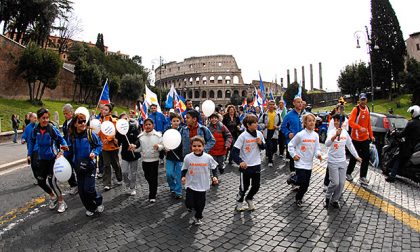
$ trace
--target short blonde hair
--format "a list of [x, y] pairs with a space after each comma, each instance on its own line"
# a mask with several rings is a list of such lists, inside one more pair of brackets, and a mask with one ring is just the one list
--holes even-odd
[[303, 117], [302, 121], [303, 127], [304, 128], [306, 128], [307, 124], [307, 123], [309, 116], [312, 117], [316, 122], [316, 118], [314, 114], [310, 113], [306, 113]]

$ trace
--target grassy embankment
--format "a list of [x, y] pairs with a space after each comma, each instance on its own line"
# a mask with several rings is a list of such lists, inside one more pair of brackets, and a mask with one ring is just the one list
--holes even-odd
[[[22, 125], [24, 121], [25, 114], [29, 112], [36, 112], [41, 106], [36, 106], [27, 101], [23, 100], [18, 100], [6, 99], [0, 98], [0, 106], [1, 128], [1, 132], [10, 131], [12, 130], [11, 119], [11, 114], [18, 114]], [[81, 106], [87, 107], [90, 111], [91, 110], [96, 108], [90, 108], [86, 105], [73, 103], [68, 101], [61, 101], [43, 100], [44, 104], [43, 107], [48, 108], [51, 114], [51, 118], [53, 120], [55, 111], [59, 112], [59, 123], [62, 124], [65, 120], [64, 116], [62, 112], [62, 107], [67, 103], [71, 103], [75, 109]], [[124, 111], [128, 112], [128, 108], [124, 107], [118, 107], [118, 106], [114, 109], [119, 114]]]
[[[390, 107], [391, 108], [392, 108], [395, 114], [401, 115], [408, 119], [411, 119], [410, 115], [407, 111], [407, 110], [411, 105], [411, 94], [406, 94], [396, 98], [391, 101], [390, 101], [386, 99], [375, 100], [374, 107], [375, 112], [387, 114]], [[313, 107], [312, 112], [321, 112], [330, 111], [336, 106], [328, 106], [326, 107], [322, 107], [314, 108]], [[356, 104], [351, 103], [347, 103], [345, 107], [345, 111], [348, 115]], [[401, 103], [400, 104], [400, 108], [397, 108], [397, 102]], [[370, 110], [371, 108], [371, 102], [368, 101], [369, 105]]]

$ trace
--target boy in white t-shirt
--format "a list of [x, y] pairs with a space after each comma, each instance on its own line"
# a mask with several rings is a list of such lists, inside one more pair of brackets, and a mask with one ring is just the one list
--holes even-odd
[[203, 216], [202, 214], [205, 206], [206, 196], [206, 191], [210, 189], [211, 174], [211, 170], [216, 169], [218, 164], [211, 155], [204, 153], [204, 149], [205, 141], [203, 137], [196, 135], [191, 140], [192, 153], [190, 153], [185, 156], [182, 168], [182, 184], [185, 184], [186, 190], [186, 198], [185, 202], [186, 206], [190, 212], [193, 208], [195, 211], [195, 215], [193, 219], [193, 224], [197, 225], [201, 225]]
[[297, 183], [299, 187], [295, 197], [297, 206], [300, 207], [302, 206], [302, 200], [305, 193], [307, 192], [310, 182], [311, 175], [313, 162], [313, 158], [316, 157], [320, 160], [322, 160], [320, 149], [319, 138], [318, 134], [314, 132], [315, 124], [316, 119], [314, 115], [310, 113], [306, 113], [303, 118], [303, 125], [304, 129], [295, 135], [288, 145], [288, 149], [290, 156], [294, 158], [297, 178]]
[[[253, 197], [258, 192], [260, 185], [261, 159], [260, 151], [265, 149], [264, 135], [258, 130], [258, 120], [256, 116], [252, 114], [248, 114], [243, 120], [243, 124], [246, 129], [237, 139], [232, 150], [232, 155], [233, 159], [240, 167], [240, 183], [239, 192], [237, 196], [237, 200], [236, 211], [245, 211], [242, 205], [245, 197], [245, 199], [248, 205], [248, 210], [252, 211], [256, 209], [253, 203]], [[251, 188], [246, 196], [245, 195], [250, 185], [252, 184]]]

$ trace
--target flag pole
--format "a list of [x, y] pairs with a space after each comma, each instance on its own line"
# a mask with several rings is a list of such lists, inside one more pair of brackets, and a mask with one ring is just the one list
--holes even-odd
[[[97, 110], [99, 106], [100, 102], [100, 100], [104, 91], [104, 89], [105, 85], [104, 86], [100, 95], [100, 97], [97, 104], [95, 111], [95, 115], [96, 117]], [[108, 77], [105, 82], [105, 84], [108, 82]]]

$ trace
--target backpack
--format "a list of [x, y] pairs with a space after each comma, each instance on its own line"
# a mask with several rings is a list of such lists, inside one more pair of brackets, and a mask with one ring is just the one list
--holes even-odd
[[[51, 146], [55, 146], [58, 151], [60, 148], [60, 143], [57, 143], [58, 139], [59, 139], [56, 133], [53, 128], [56, 127], [54, 123], [50, 121], [47, 126], [46, 129], [46, 133], [47, 131], [51, 138]], [[34, 128], [32, 134], [32, 139], [36, 139], [36, 135], [39, 133], [40, 133], [40, 129], [39, 122], [37, 122], [36, 124], [35, 122]]]
[[[92, 129], [87, 129], [87, 138], [90, 145], [92, 149], [96, 148], [98, 145], [93, 137], [93, 136], [92, 132], [93, 133]], [[75, 138], [73, 134], [71, 137], [71, 140], [73, 148], [75, 147]]]

